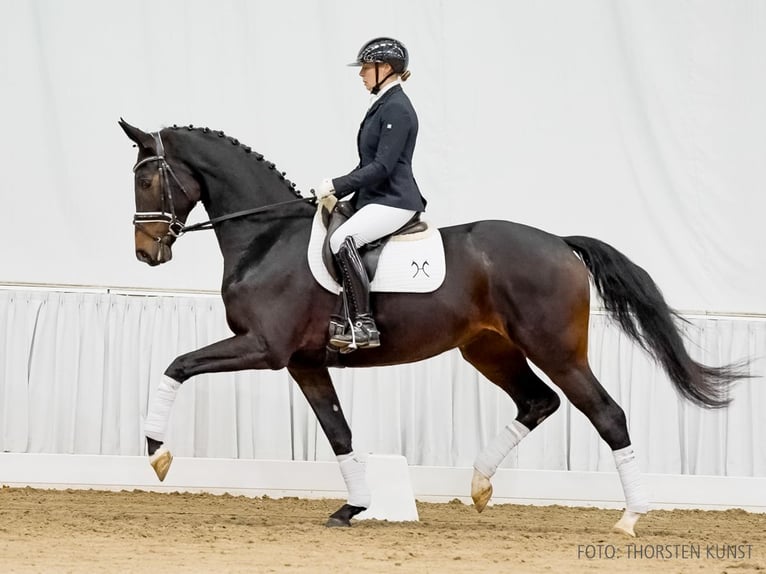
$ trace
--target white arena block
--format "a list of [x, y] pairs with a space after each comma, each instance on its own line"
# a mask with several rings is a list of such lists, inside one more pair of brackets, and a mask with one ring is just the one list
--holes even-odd
[[386, 455], [368, 454], [367, 459], [367, 467], [366, 471], [367, 481], [371, 491], [371, 504], [369, 508], [355, 517], [360, 520], [369, 519], [385, 520], [393, 522], [418, 521], [419, 518], [408, 465], [405, 457], [400, 455]]

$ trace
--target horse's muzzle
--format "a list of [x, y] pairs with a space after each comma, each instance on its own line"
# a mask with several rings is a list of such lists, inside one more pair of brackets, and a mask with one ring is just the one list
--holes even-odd
[[153, 267], [169, 261], [172, 259], [172, 252], [171, 247], [162, 242], [158, 242], [153, 244], [151, 249], [137, 248], [135, 252], [138, 260]]

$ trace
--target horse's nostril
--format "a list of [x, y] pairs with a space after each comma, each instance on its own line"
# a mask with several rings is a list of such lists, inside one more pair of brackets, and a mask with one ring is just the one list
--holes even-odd
[[138, 260], [145, 263], [151, 264], [153, 263], [152, 259], [149, 255], [149, 254], [142, 250], [136, 250], [136, 256]]

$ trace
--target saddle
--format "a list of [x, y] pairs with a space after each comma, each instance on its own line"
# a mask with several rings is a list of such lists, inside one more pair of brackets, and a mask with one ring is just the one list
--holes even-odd
[[[342, 280], [335, 264], [333, 255], [330, 248], [329, 239], [336, 230], [357, 211], [348, 201], [336, 201], [334, 208], [329, 208], [324, 203], [321, 210], [322, 221], [327, 231], [322, 248], [322, 258], [325, 266], [335, 281], [340, 284]], [[386, 244], [393, 236], [414, 234], [428, 230], [428, 224], [420, 219], [419, 211], [403, 226], [393, 233], [365, 245], [358, 249], [363, 264], [368, 275], [369, 281], [373, 281], [381, 253]]]

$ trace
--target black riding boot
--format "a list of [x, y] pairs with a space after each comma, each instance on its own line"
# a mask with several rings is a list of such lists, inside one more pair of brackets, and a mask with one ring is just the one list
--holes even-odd
[[371, 313], [370, 306], [370, 286], [367, 274], [352, 238], [347, 237], [335, 258], [341, 270], [347, 322], [344, 331], [340, 334], [336, 328], [335, 333], [331, 335], [330, 345], [344, 353], [350, 352], [358, 348], [371, 348], [380, 346], [379, 332]]

